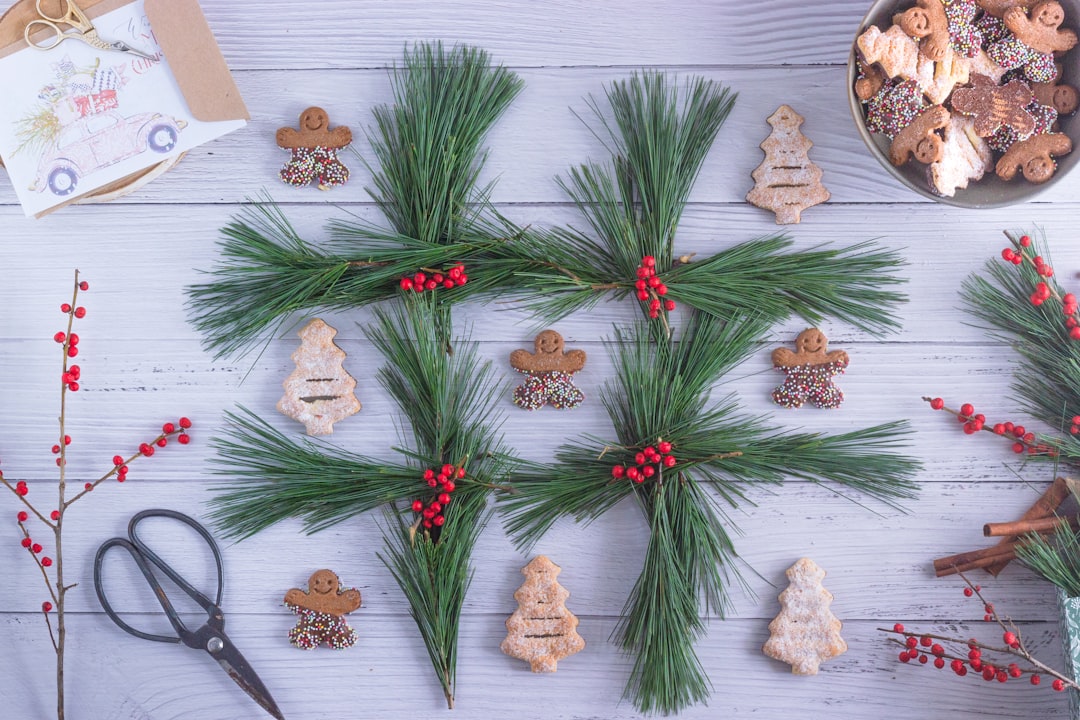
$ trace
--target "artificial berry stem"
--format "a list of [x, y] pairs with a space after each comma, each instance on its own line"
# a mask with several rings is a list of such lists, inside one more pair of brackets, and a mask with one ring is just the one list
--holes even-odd
[[998, 436], [1002, 436], [1013, 441], [1013, 451], [1019, 454], [1026, 450], [1029, 454], [1044, 454], [1050, 457], [1056, 457], [1058, 452], [1051, 447], [1034, 441], [1035, 435], [1026, 431], [1025, 426], [1019, 426], [1012, 423], [996, 423], [992, 426], [988, 426], [983, 415], [974, 413], [974, 408], [967, 404], [957, 410], [947, 407], [941, 397], [931, 398], [923, 395], [923, 400], [929, 403], [934, 410], [942, 410], [956, 417], [960, 422], [964, 423], [964, 433], [969, 434], [980, 431], [986, 431]]

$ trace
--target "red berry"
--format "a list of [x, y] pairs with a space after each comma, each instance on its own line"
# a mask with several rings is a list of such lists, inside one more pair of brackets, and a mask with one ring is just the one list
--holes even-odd
[[437, 502], [433, 502], [429, 506], [432, 511], [437, 514], [442, 510], [442, 505]]
[[458, 286], [462, 286], [468, 282], [468, 276], [463, 272], [458, 279], [457, 277], [456, 283]]
[[53, 608], [51, 602], [46, 601], [42, 603], [42, 611], [46, 613], [51, 612]]
[[190, 436], [186, 434], [182, 433], [176, 438], [179, 444], [185, 445], [190, 442]]
[[66, 338], [65, 332], [60, 331], [55, 334], [54, 337], [55, 342], [59, 343], [63, 343]]
[[93, 484], [88, 482], [84, 484], [84, 490], [88, 492], [93, 490]]
[[60, 446], [58, 445], [53, 445], [51, 449], [52, 454], [58, 454], [60, 451]]
[[28, 514], [24, 511], [18, 511], [17, 518], [18, 522], [26, 522], [28, 519]]
[[918, 638], [912, 636], [908, 636], [905, 643], [909, 649], [915, 649], [918, 645]]
[[918, 659], [921, 664], [925, 664], [927, 663], [929, 659], [927, 655], [923, 654], [924, 655], [919, 655]]
[[80, 306], [75, 309], [74, 314], [76, 318], [84, 318], [86, 314], [86, 308]]
[[31, 547], [32, 552], [36, 554], [40, 553], [43, 549], [41, 545], [37, 543], [33, 543]]
[[991, 666], [987, 666], [983, 668], [982, 674], [984, 681], [990, 681], [994, 679], [996, 675], [995, 669]]
[[672, 448], [672, 443], [665, 441], [661, 441], [663, 442], [658, 443], [658, 448], [660, 453], [666, 454], [670, 452]]
[[960, 414], [964, 416], [971, 417], [974, 413], [974, 408], [970, 403], [966, 403], [961, 406], [960, 410]]
[[1041, 677], [1037, 674], [1032, 674], [1030, 678], [1030, 684], [1038, 686], [1041, 682]]
[[64, 313], [67, 313], [71, 311], [71, 305], [66, 303], [62, 303], [60, 307], [60, 311]]
[[89, 285], [87, 281], [83, 281], [79, 283], [79, 289], [83, 291], [87, 291], [89, 289]]
[[1009, 675], [1014, 678], [1019, 678], [1023, 673], [1021, 669], [1014, 663], [1009, 665], [1008, 671]]
[[905, 632], [904, 631], [904, 625], [900, 623], [896, 623], [893, 627], [894, 632], [901, 633]]
[[71, 365], [69, 368], [69, 372], [73, 380], [79, 380], [81, 376], [81, 368], [77, 365]]
[[933, 639], [928, 636], [922, 636], [919, 641], [921, 645], [925, 647], [930, 647], [933, 643]]
[[434, 517], [435, 511], [431, 507], [423, 508], [422, 514], [424, 518], [429, 520]]
[[649, 299], [648, 291], [641, 290], [636, 292], [636, 297], [641, 301], [645, 301]]
[[653, 466], [649, 465], [644, 467], [641, 472], [643, 476], [647, 478], [651, 477], [655, 474], [656, 470]]
[[422, 272], [417, 272], [413, 277], [413, 281], [415, 285], [423, 286], [427, 280], [427, 276]]
[[910, 656], [908, 652], [904, 651], [898, 654], [898, 658], [900, 662], [907, 663], [910, 661]]
[[50, 518], [54, 521], [59, 520], [60, 518], [60, 514], [59, 510], [53, 510], [50, 514]]
[[1059, 692], [1064, 690], [1065, 686], [1064, 682], [1060, 679], [1055, 679], [1052, 684], [1053, 689]]
[[16, 493], [21, 496], [26, 496], [28, 493], [28, 487], [24, 484], [16, 486]]
[[437, 499], [440, 504], [444, 506], [451, 501], [451, 496], [447, 493], [444, 492], [439, 494]]
[[969, 663], [971, 668], [977, 672], [981, 671], [983, 666], [982, 662], [980, 658], [975, 658]]
[[445, 276], [440, 273], [435, 273], [432, 279], [438, 284], [442, 284], [444, 282]]
[[80, 340], [78, 334], [72, 332], [68, 339], [69, 340], [69, 344], [74, 345], [78, 345]]
[[931, 653], [936, 656], [940, 657], [940, 656], [944, 655], [944, 647], [935, 642], [931, 648]]
[[945, 664], [945, 660], [941, 657], [937, 657], [934, 661], [934, 666], [938, 669], [944, 668]]
[[1024, 235], [1019, 238], [1019, 244], [1024, 247], [1029, 247], [1032, 243], [1030, 236]]
[[162, 437], [157, 440], [156, 443], [158, 447], [164, 447], [166, 446], [168, 442], [167, 438]]
[[80, 387], [78, 383], [73, 381], [69, 383], [68, 384], [68, 389], [73, 392], [74, 392], [78, 391]]
[[963, 428], [964, 434], [974, 434], [977, 430], [977, 426], [973, 423], [969, 422], [964, 424]]
[[634, 455], [634, 460], [637, 465], [642, 465], [646, 463], [646, 458], [645, 453], [639, 452]]
[[1013, 429], [1013, 433], [1015, 437], [1019, 438], [1023, 438], [1026, 433], [1025, 427], [1021, 425], [1016, 425]]
[[981, 658], [981, 651], [977, 648], [972, 648], [968, 654], [969, 659], [973, 660]]
[[447, 278], [442, 282], [442, 286], [446, 289], [454, 288], [456, 284], [454, 280]]
[[1012, 645], [1017, 642], [1017, 636], [1012, 631], [1008, 631], [1003, 634], [1003, 641], [1008, 645]]
[[142, 455], [148, 457], [154, 455], [154, 448], [146, 443], [144, 443], [139, 446], [139, 450]]
[[24, 537], [21, 541], [21, 543], [22, 547], [26, 548], [30, 548], [32, 543], [32, 540], [28, 537]]
[[642, 265], [648, 268], [655, 267], [655, 258], [652, 256], [644, 256], [642, 259]]
[[425, 290], [433, 290], [437, 288], [439, 283], [432, 279], [428, 279], [424, 285]]
[[424, 519], [423, 522], [423, 526], [428, 529], [429, 529], [433, 526], [432, 521], [428, 519]]
[[423, 511], [424, 506], [422, 500], [416, 499], [411, 505], [413, 512], [419, 513]]
[[633, 480], [639, 477], [640, 474], [638, 468], [630, 467], [626, 472], [627, 477]]
[[442, 515], [437, 515], [433, 520], [433, 524], [436, 526], [442, 526], [445, 522], [445, 517]]
[[1076, 340], [1080, 340], [1080, 326], [1070, 328], [1069, 335], [1071, 339]]
[[181, 417], [178, 422], [181, 428], [188, 429], [192, 427], [192, 422], [186, 417]]
[[667, 294], [668, 290], [667, 286], [663, 283], [659, 283], [655, 289], [657, 294], [661, 296], [665, 296]]
[[665, 457], [663, 461], [663, 465], [668, 468], [674, 467], [677, 463], [677, 459], [672, 455], [668, 455], [670, 456]]
[[1004, 435], [1006, 431], [1005, 432], [1005, 427], [1002, 423], [998, 423], [993, 426], [993, 433], [1000, 435]]
[[455, 483], [452, 481], [448, 481], [442, 484], [443, 490], [447, 492], [453, 492], [456, 487]]
[[427, 486], [432, 488], [436, 487], [437, 483], [436, 479], [433, 478], [426, 481]]
[[70, 357], [76, 357], [79, 351], [77, 347], [78, 346], [70, 345], [67, 351], [67, 355]]
[[671, 312], [675, 310], [676, 306], [675, 302], [671, 300], [666, 300], [664, 304], [664, 308], [666, 311]]
[[625, 473], [625, 467], [621, 465], [617, 465], [612, 468], [611, 473], [614, 478], [620, 478], [624, 477]]
[[1008, 678], [1008, 674], [1003, 670], [998, 670], [995, 675], [998, 682], [1003, 683], [1007, 682]]
[[43, 557], [41, 561], [41, 565], [44, 567], [50, 567], [52, 564], [52, 559], [48, 557]]
[[1015, 443], [1011, 446], [1014, 453], [1023, 453], [1025, 449], [1023, 443]]
[[965, 587], [967, 588], [964, 588], [963, 592], [966, 597], [972, 597], [974, 593], [974, 591], [969, 587]]
[[163, 434], [172, 434], [176, 429], [175, 425], [171, 422], [163, 423], [162, 430]]
[[937, 397], [932, 399], [930, 403], [932, 409], [937, 410], [941, 410], [944, 406], [944, 401], [941, 397]]

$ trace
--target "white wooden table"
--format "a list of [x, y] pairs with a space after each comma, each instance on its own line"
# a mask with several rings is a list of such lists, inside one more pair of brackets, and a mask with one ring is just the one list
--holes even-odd
[[[994, 683], [901, 664], [876, 628], [894, 623], [997, 640], [957, 580], [933, 578], [932, 558], [985, 545], [983, 522], [1018, 518], [1050, 478], [1046, 467], [1012, 472], [1013, 453], [988, 435], [970, 438], [919, 399], [927, 393], [974, 404], [993, 421], [1017, 418], [1007, 390], [1015, 355], [967, 324], [956, 294], [960, 281], [1003, 248], [1002, 229], [1043, 227], [1052, 241], [1057, 274], [1071, 284], [1080, 268], [1080, 248], [1075, 241], [1077, 175], [1028, 205], [993, 211], [961, 211], [925, 201], [893, 181], [864, 150], [847, 111], [844, 63], [867, 0], [807, 4], [793, 2], [550, 0], [536, 2], [325, 0], [316, 4], [261, 0], [203, 0], [204, 8], [253, 115], [249, 128], [192, 152], [176, 169], [136, 194], [114, 204], [67, 209], [40, 221], [24, 220], [6, 177], [0, 176], [0, 452], [6, 476], [48, 484], [56, 477], [50, 447], [56, 438], [59, 305], [69, 295], [73, 267], [91, 284], [80, 329], [83, 388], [68, 405], [71, 471], [81, 482], [182, 414], [194, 419], [193, 443], [136, 464], [126, 485], [101, 487], [67, 515], [66, 572], [80, 586], [69, 594], [68, 708], [71, 720], [227, 720], [266, 717], [202, 654], [127, 637], [102, 615], [92, 589], [92, 554], [139, 509], [164, 506], [205, 518], [207, 499], [222, 480], [209, 474], [210, 443], [226, 412], [240, 402], [293, 434], [302, 428], [274, 412], [296, 340], [276, 339], [258, 360], [212, 361], [187, 321], [183, 288], [216, 262], [218, 231], [244, 200], [266, 188], [310, 238], [343, 208], [373, 218], [359, 161], [350, 184], [329, 194], [284, 187], [275, 177], [284, 158], [272, 134], [314, 103], [357, 132], [356, 150], [371, 157], [362, 133], [374, 105], [391, 99], [386, 70], [410, 40], [440, 39], [478, 44], [521, 74], [527, 88], [492, 134], [486, 179], [499, 178], [495, 199], [516, 222], [551, 225], [577, 220], [552, 178], [575, 163], [604, 156], [598, 142], [570, 111], [609, 82], [644, 66], [720, 79], [741, 94], [693, 193], [677, 249], [708, 254], [776, 229], [771, 215], [743, 203], [770, 114], [783, 102], [800, 111], [833, 200], [809, 211], [792, 231], [799, 247], [876, 239], [906, 254], [911, 302], [902, 309], [904, 331], [879, 342], [838, 323], [824, 326], [833, 346], [851, 354], [841, 411], [781, 411], [767, 397], [776, 380], [767, 355], [805, 326], [796, 321], [780, 327], [731, 384], [747, 407], [791, 428], [839, 431], [899, 418], [912, 419], [911, 452], [926, 460], [921, 493], [904, 514], [870, 502], [865, 508], [818, 487], [794, 481], [733, 514], [754, 597], [738, 594], [731, 618], [712, 621], [697, 650], [715, 686], [709, 705], [688, 709], [683, 717], [925, 717], [1064, 718], [1067, 698], [1044, 687]], [[405, 600], [375, 554], [381, 545], [375, 517], [359, 517], [310, 538], [292, 521], [225, 549], [227, 626], [290, 720], [335, 717], [385, 718], [447, 713]], [[495, 522], [482, 535], [461, 630], [456, 718], [630, 718], [638, 715], [620, 696], [631, 664], [608, 639], [642, 561], [647, 531], [638, 511], [626, 503], [586, 528], [560, 522], [536, 548], [558, 563], [588, 647], [549, 676], [534, 675], [498, 650], [525, 562]], [[14, 720], [37, 720], [53, 714], [53, 655], [40, 614], [42, 581], [18, 545], [14, 498], [0, 496], [0, 716]], [[815, 677], [797, 677], [760, 653], [788, 565], [806, 555], [825, 567], [850, 650]], [[604, 306], [558, 324], [569, 346], [587, 349], [590, 360], [578, 383], [591, 398], [574, 413], [522, 413], [505, 400], [507, 439], [525, 456], [539, 461], [569, 435], [610, 431], [596, 392], [613, 371], [599, 341], [631, 308]], [[362, 590], [365, 606], [350, 617], [361, 637], [358, 647], [344, 652], [295, 650], [285, 639], [294, 617], [280, 604], [285, 591], [325, 565]], [[372, 377], [380, 359], [360, 331], [369, 310], [331, 315], [365, 408], [335, 429], [334, 444], [385, 457], [395, 438], [393, 405]], [[979, 578], [1000, 610], [1016, 618], [1046, 660], [1061, 662], [1052, 589], [1016, 565], [996, 579]], [[531, 345], [523, 314], [478, 306], [459, 311], [459, 324], [472, 320], [483, 354], [505, 369], [510, 350]]]

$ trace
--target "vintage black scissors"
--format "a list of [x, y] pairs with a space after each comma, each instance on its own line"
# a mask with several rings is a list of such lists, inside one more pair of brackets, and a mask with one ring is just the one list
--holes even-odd
[[[27, 43], [38, 50], [50, 50], [66, 40], [72, 39], [81, 41], [98, 49], [130, 53], [151, 60], [156, 58], [141, 52], [121, 41], [107, 41], [101, 38], [92, 22], [73, 0], [58, 0], [61, 8], [66, 7], [66, 12], [57, 17], [49, 15], [42, 9], [42, 0], [36, 0], [36, 10], [39, 17], [29, 22], [24, 31], [24, 37]], [[53, 32], [53, 37], [40, 44], [32, 41], [30, 36], [44, 28]], [[69, 26], [72, 30], [64, 30], [60, 25]]]
[[[224, 619], [220, 604], [223, 588], [223, 566], [219, 549], [209, 532], [195, 520], [179, 512], [162, 509], [151, 509], [137, 513], [131, 520], [128, 527], [128, 538], [113, 538], [104, 542], [97, 551], [94, 567], [94, 580], [97, 596], [108, 617], [124, 631], [139, 638], [158, 642], [181, 643], [191, 648], [203, 650], [213, 657], [239, 686], [273, 717], [279, 720], [285, 720], [265, 686], [224, 632]], [[216, 566], [217, 578], [217, 597], [212, 601], [187, 581], [148, 547], [137, 534], [138, 523], [147, 518], [165, 518], [179, 521], [193, 528], [210, 545]], [[129, 553], [157, 598], [177, 635], [155, 635], [138, 630], [125, 623], [113, 609], [104, 592], [102, 580], [102, 564], [107, 552], [116, 547], [122, 548]], [[208, 618], [206, 623], [194, 631], [190, 630], [180, 618], [158, 580], [157, 572], [162, 573], [206, 611]]]

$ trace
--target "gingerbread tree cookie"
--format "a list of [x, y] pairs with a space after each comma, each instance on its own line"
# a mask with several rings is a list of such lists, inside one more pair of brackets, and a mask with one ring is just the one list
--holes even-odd
[[756, 185], [745, 198], [752, 205], [775, 212], [777, 224], [795, 224], [800, 222], [802, 210], [827, 201], [831, 193], [821, 184], [822, 170], [808, 158], [808, 151], [814, 144], [798, 130], [805, 119], [787, 105], [783, 105], [766, 120], [773, 128], [771, 134], [759, 145], [765, 153], [765, 160], [751, 173]]
[[580, 350], [564, 351], [564, 338], [557, 332], [548, 328], [537, 335], [534, 341], [534, 353], [519, 348], [510, 354], [510, 364], [517, 371], [527, 375], [527, 380], [514, 390], [514, 403], [523, 409], [534, 410], [548, 404], [557, 409], [578, 407], [584, 398], [584, 394], [573, 385], [572, 375], [585, 367], [586, 353]]
[[341, 588], [338, 576], [328, 569], [320, 569], [310, 576], [307, 592], [294, 587], [285, 594], [284, 602], [298, 617], [297, 624], [289, 633], [290, 642], [300, 649], [313, 649], [323, 643], [335, 649], [351, 647], [356, 641], [356, 633], [347, 623], [343, 616], [359, 608], [361, 604], [361, 596], [358, 590]]
[[578, 619], [566, 609], [565, 602], [570, 593], [555, 579], [562, 570], [545, 556], [537, 556], [521, 570], [526, 579], [513, 595], [519, 606], [506, 622], [508, 634], [500, 646], [503, 652], [516, 658], [529, 662], [532, 672], [555, 672], [559, 660], [581, 651], [586, 643], [577, 632]]
[[349, 170], [337, 157], [338, 151], [348, 146], [352, 140], [351, 130], [343, 125], [331, 129], [327, 113], [320, 107], [309, 107], [300, 116], [299, 129], [287, 127], [278, 130], [276, 136], [278, 146], [291, 152], [291, 158], [278, 174], [282, 181], [299, 188], [315, 181], [321, 191], [344, 184], [349, 178]]
[[353, 393], [357, 381], [342, 368], [346, 354], [332, 341], [338, 331], [317, 317], [298, 332], [302, 345], [291, 355], [296, 368], [283, 382], [285, 393], [277, 405], [280, 412], [304, 424], [308, 435], [333, 434], [333, 424], [359, 411], [362, 406]]
[[769, 625], [770, 637], [763, 647], [763, 651], [767, 656], [790, 664], [794, 675], [817, 675], [821, 663], [847, 651], [847, 644], [840, 635], [842, 624], [828, 609], [834, 597], [822, 584], [826, 572], [808, 558], [802, 558], [786, 571], [790, 586], [778, 595], [782, 610]]
[[788, 408], [798, 408], [808, 399], [821, 408], [838, 408], [843, 400], [843, 393], [832, 381], [833, 376], [843, 374], [850, 361], [845, 351], [827, 351], [827, 338], [818, 328], [810, 328], [800, 333], [796, 340], [796, 353], [784, 348], [778, 348], [771, 354], [774, 368], [787, 374], [784, 383], [773, 391], [772, 396], [775, 403]]

